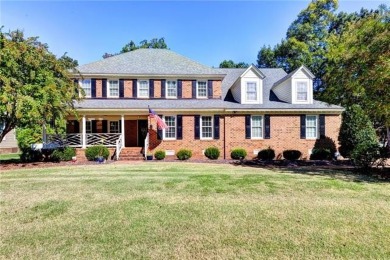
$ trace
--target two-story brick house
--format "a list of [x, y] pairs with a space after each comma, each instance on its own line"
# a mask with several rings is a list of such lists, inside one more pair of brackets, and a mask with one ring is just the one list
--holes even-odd
[[[159, 149], [166, 150], [168, 156], [173, 155], [181, 148], [192, 149], [194, 158], [204, 158], [203, 152], [207, 147], [214, 146], [219, 148], [223, 157], [229, 159], [232, 148], [245, 148], [250, 156], [257, 154], [258, 150], [271, 147], [279, 154], [286, 149], [299, 149], [306, 158], [315, 144], [316, 139], [326, 136], [336, 141], [340, 127], [342, 107], [327, 104], [313, 99], [313, 75], [304, 65], [288, 75], [283, 69], [259, 69], [252, 65], [246, 69], [219, 69], [207, 67], [168, 50], [154, 49], [139, 49], [78, 67], [82, 77], [75, 74], [76, 80], [85, 91], [85, 100], [74, 103], [80, 118], [69, 118], [67, 128], [68, 143], [77, 147], [85, 148], [89, 145], [100, 143], [113, 147], [118, 151], [125, 149], [135, 149], [139, 152], [143, 152], [145, 148], [150, 150]], [[167, 124], [168, 128], [163, 130], [157, 129], [155, 120], [148, 117], [148, 107], [152, 108]]]

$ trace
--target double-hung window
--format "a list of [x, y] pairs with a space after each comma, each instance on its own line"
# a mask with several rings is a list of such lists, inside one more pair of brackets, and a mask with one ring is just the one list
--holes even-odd
[[246, 82], [246, 101], [256, 101], [258, 100], [258, 96], [257, 83], [253, 81], [249, 81], [251, 82]]
[[176, 117], [174, 116], [164, 116], [164, 118], [165, 124], [169, 127], [165, 129], [164, 130], [164, 139], [176, 139]]
[[306, 118], [306, 124], [305, 122], [306, 128], [306, 138], [311, 139], [316, 139], [318, 135], [318, 117], [315, 115], [307, 115]]
[[148, 98], [149, 96], [149, 81], [147, 80], [139, 80], [138, 83], [138, 97], [144, 98]]
[[177, 96], [177, 82], [172, 80], [167, 80], [166, 83], [166, 97], [171, 98], [176, 98]]
[[119, 97], [119, 81], [117, 80], [108, 80], [108, 97]]
[[119, 121], [110, 121], [109, 124], [109, 129], [110, 133], [117, 133], [121, 132], [119, 130]]
[[81, 81], [81, 86], [85, 94], [85, 97], [91, 97], [91, 79], [85, 79]]
[[263, 138], [263, 117], [261, 116], [252, 116], [251, 119], [251, 138], [254, 139], [259, 139]]
[[92, 133], [92, 121], [86, 121], [86, 133]]
[[207, 98], [207, 81], [197, 81], [197, 98]]
[[201, 135], [200, 135], [202, 139], [213, 139], [213, 117], [211, 116], [201, 116], [200, 119], [200, 125]]
[[303, 81], [298, 81], [296, 84], [296, 100], [299, 102], [304, 102], [308, 101], [308, 87], [307, 82]]

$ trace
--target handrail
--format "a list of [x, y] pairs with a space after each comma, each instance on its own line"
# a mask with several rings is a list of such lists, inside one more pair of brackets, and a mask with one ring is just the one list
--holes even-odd
[[144, 157], [146, 160], [148, 150], [149, 148], [149, 133], [147, 133], [144, 144]]
[[122, 142], [122, 136], [118, 136], [120, 137], [116, 140], [116, 160], [119, 160], [119, 156], [121, 151], [123, 147]]
[[[98, 145], [103, 145], [109, 147], [116, 147], [117, 142], [118, 138], [121, 138], [122, 133], [87, 133], [86, 136], [86, 144], [87, 146]], [[47, 135], [48, 141], [49, 142], [55, 142], [62, 143], [69, 146], [76, 147], [82, 147], [82, 134], [78, 133], [74, 133], [74, 134], [51, 135]], [[123, 144], [120, 145], [123, 146]]]

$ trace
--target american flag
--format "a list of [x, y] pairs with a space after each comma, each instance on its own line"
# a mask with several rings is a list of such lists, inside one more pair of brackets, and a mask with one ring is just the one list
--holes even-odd
[[149, 108], [149, 117], [157, 119], [156, 120], [158, 129], [160, 129], [160, 130], [168, 128], [168, 127], [165, 123], [153, 110]]

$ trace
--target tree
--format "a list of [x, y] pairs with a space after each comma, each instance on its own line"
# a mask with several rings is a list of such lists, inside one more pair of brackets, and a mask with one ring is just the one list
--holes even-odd
[[349, 107], [355, 104], [360, 105], [374, 123], [379, 126], [384, 126], [387, 130], [387, 140], [390, 140], [390, 41], [390, 24], [388, 20], [389, 14], [389, 9], [385, 8], [382, 14], [376, 13], [351, 23], [344, 29], [341, 35], [332, 35], [328, 40], [329, 49], [326, 58], [328, 63], [324, 79], [326, 83], [326, 88], [319, 98], [331, 103], [339, 104], [345, 107]]
[[244, 62], [235, 63], [231, 60], [225, 60], [220, 63], [219, 68], [248, 68], [249, 66], [250, 65]]
[[145, 48], [160, 49], [167, 49], [168, 47], [166, 43], [165, 44], [165, 40], [163, 37], [158, 39], [154, 38], [149, 41], [148, 40], [144, 40], [139, 43], [139, 45], [136, 45], [132, 40], [124, 46], [122, 48], [119, 53], [114, 54], [106, 53], [102, 56], [105, 59], [119, 54], [128, 52], [133, 51], [137, 49]]
[[55, 129], [65, 125], [65, 117], [70, 113], [74, 112], [73, 105], [73, 99], [79, 99], [78, 94], [79, 87], [72, 81], [69, 69], [72, 69], [78, 62], [65, 55], [58, 59], [48, 50], [48, 46], [38, 41], [38, 37], [33, 37], [25, 38], [22, 31], [18, 30], [7, 33], [3, 33], [0, 28], [0, 121], [5, 126], [0, 133], [0, 142], [7, 133], [16, 127], [31, 127], [48, 123], [52, 123]]
[[278, 66], [275, 57], [275, 53], [273, 49], [269, 46], [265, 46], [265, 44], [260, 50], [257, 57], [257, 66], [260, 68], [275, 68]]

